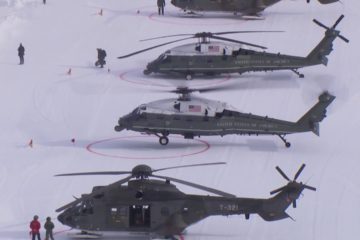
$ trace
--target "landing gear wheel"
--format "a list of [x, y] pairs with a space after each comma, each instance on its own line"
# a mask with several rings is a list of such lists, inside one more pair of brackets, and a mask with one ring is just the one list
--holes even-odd
[[166, 136], [161, 136], [159, 139], [159, 143], [164, 146], [168, 144], [169, 140]]
[[301, 73], [295, 69], [292, 69], [292, 70], [295, 74], [299, 76], [299, 78], [304, 78], [304, 74]]
[[291, 145], [292, 144], [285, 139], [285, 135], [278, 135], [279, 137], [284, 143], [286, 147], [286, 148], [290, 148]]
[[143, 71], [144, 76], [145, 75], [148, 75], [152, 72], [150, 70], [146, 69]]
[[192, 76], [189, 72], [186, 76], [186, 80], [192, 80]]

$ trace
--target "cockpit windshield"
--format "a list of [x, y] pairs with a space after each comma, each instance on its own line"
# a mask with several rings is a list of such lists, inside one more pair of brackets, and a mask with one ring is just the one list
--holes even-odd
[[135, 108], [131, 113], [132, 114], [138, 114], [139, 112], [139, 107]]
[[146, 109], [146, 105], [145, 104], [141, 104], [143, 105], [139, 105], [141, 106], [139, 107], [141, 111], [145, 111]]
[[161, 54], [158, 58], [157, 60], [159, 61], [163, 61], [161, 60], [165, 59], [165, 54]]

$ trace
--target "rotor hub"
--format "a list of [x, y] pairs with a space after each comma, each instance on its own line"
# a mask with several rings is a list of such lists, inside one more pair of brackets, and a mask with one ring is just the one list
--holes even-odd
[[136, 178], [140, 178], [142, 179], [147, 178], [152, 175], [153, 170], [147, 165], [136, 165], [132, 170], [132, 176]]

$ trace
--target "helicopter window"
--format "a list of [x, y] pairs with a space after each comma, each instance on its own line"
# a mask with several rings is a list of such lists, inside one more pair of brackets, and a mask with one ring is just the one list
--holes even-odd
[[139, 111], [139, 107], [135, 108], [132, 112], [132, 114], [138, 114]]
[[195, 51], [196, 51], [200, 52], [201, 50], [201, 45], [199, 44], [198, 43], [195, 47]]
[[83, 203], [81, 210], [81, 213], [84, 214], [93, 214], [93, 202], [89, 200], [84, 202]]
[[180, 102], [178, 102], [173, 105], [174, 109], [178, 110], [179, 112], [180, 110]]
[[150, 227], [150, 209], [151, 211], [150, 205], [131, 205], [129, 208], [130, 211], [129, 222], [130, 227]]
[[171, 57], [167, 55], [166, 54], [162, 60], [163, 63], [171, 63]]
[[163, 54], [161, 54], [158, 58], [158, 60], [162, 60], [163, 59], [165, 55]]

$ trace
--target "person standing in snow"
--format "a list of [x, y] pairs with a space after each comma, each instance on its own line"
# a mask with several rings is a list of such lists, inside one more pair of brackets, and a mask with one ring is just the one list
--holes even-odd
[[164, 15], [165, 0], [157, 0], [158, 11], [158, 15]]
[[52, 239], [50, 240], [54, 240], [53, 235], [53, 230], [55, 226], [54, 226], [53, 222], [52, 222], [50, 217], [47, 217], [46, 220], [46, 224], [45, 222], [44, 227], [46, 231], [46, 237], [45, 239], [47, 240]]
[[103, 67], [106, 63], [105, 59], [106, 55], [106, 51], [104, 49], [98, 48], [97, 47], [98, 59], [95, 63], [95, 66], [100, 66], [102, 69]]
[[18, 48], [18, 55], [20, 59], [20, 65], [24, 64], [24, 59], [25, 49], [22, 44], [21, 42]]
[[32, 236], [32, 240], [35, 240], [36, 235], [37, 237], [38, 238], [36, 239], [41, 240], [40, 235], [40, 230], [41, 226], [39, 220], [38, 222], [38, 217], [36, 214], [33, 218], [33, 219], [30, 224], [30, 226], [31, 232], [30, 232]]

